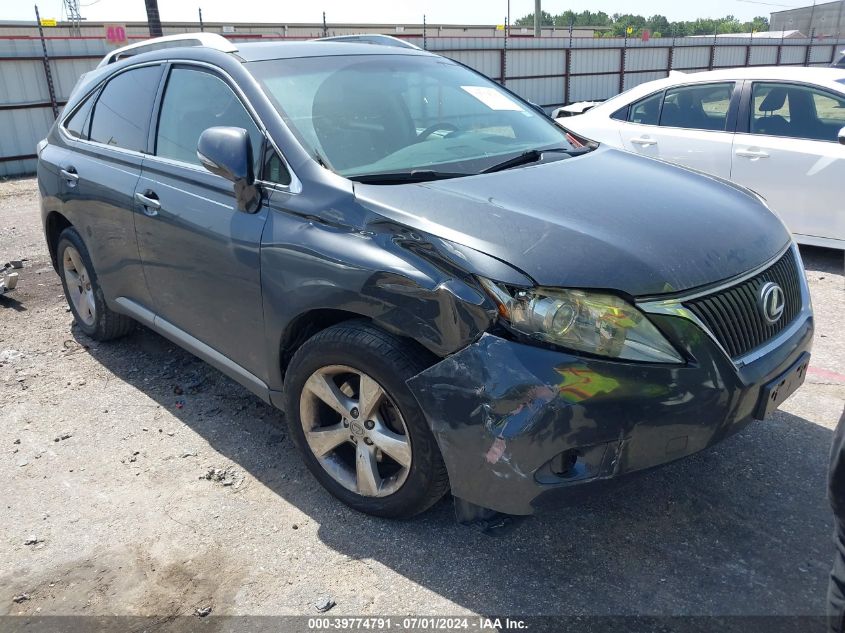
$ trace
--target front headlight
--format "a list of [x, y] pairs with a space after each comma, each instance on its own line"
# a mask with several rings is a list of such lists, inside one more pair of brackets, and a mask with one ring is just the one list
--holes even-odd
[[637, 308], [616, 296], [575, 290], [535, 288], [511, 293], [503, 287], [487, 279], [479, 278], [483, 287], [497, 304], [500, 315], [515, 330], [530, 337], [574, 350], [620, 359], [666, 363], [683, 363], [683, 359], [659, 331]]

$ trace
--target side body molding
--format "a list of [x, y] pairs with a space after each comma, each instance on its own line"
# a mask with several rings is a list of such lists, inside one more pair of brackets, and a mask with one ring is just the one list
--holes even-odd
[[255, 394], [267, 403], [271, 403], [270, 392], [266, 383], [256, 376], [206, 344], [161, 318], [151, 311], [131, 300], [123, 297], [117, 297], [115, 302], [121, 311], [210, 364]]

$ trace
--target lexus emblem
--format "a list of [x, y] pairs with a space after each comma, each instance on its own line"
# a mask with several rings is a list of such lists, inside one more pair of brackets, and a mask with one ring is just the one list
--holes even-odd
[[761, 287], [759, 295], [759, 306], [762, 314], [768, 323], [772, 324], [778, 321], [781, 317], [783, 313], [785, 305], [785, 300], [783, 290], [777, 283], [771, 282], [767, 282]]

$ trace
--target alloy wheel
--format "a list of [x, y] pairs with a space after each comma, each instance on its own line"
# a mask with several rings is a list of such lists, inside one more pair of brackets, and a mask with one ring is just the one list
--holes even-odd
[[68, 296], [74, 307], [77, 315], [86, 326], [93, 326], [96, 320], [96, 307], [94, 293], [89, 274], [77, 249], [72, 246], [67, 246], [64, 251], [63, 260], [63, 266]]
[[400, 411], [380, 384], [365, 373], [347, 366], [333, 365], [318, 369], [306, 381], [300, 397], [300, 418], [308, 446], [325, 471], [336, 481], [348, 490], [367, 497], [383, 497], [395, 493], [406, 481], [412, 461], [410, 436]]

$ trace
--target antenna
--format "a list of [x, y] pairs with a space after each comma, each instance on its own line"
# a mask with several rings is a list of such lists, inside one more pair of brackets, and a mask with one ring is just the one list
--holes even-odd
[[77, 36], [81, 35], [81, 25], [82, 17], [80, 11], [80, 5], [79, 0], [63, 0], [64, 9], [67, 16], [67, 19], [70, 24], [70, 29], [72, 34]]

